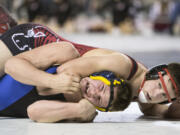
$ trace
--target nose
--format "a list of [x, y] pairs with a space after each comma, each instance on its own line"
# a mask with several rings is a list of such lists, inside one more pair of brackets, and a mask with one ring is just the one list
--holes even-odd
[[92, 86], [91, 88], [90, 86], [90, 92], [89, 90], [90, 97], [94, 98], [95, 99], [99, 99], [100, 95], [100, 92], [98, 88]]
[[164, 94], [164, 91], [161, 89], [154, 89], [152, 90], [148, 93], [152, 100], [155, 99], [153, 100], [161, 98]]
[[94, 86], [90, 84], [88, 90], [89, 88], [88, 93], [92, 98], [95, 94], [96, 96], [98, 92], [97, 91], [96, 87], [94, 87]]

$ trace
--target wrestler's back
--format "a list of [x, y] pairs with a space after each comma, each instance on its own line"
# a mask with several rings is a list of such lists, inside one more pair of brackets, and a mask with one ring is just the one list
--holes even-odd
[[[12, 56], [35, 48], [46, 44], [54, 42], [67, 41], [49, 30], [49, 29], [43, 26], [39, 25], [30, 24], [26, 24], [24, 25], [17, 26], [12, 29], [13, 30], [7, 31], [3, 36], [2, 34], [0, 45], [0, 50], [4, 53], [0, 53], [0, 59], [2, 75], [3, 75], [4, 67], [5, 62]], [[0, 116], [24, 117], [27, 117], [27, 113], [26, 110], [28, 106], [29, 105], [38, 100], [52, 100], [50, 99], [57, 100], [61, 100], [61, 101], [65, 100], [63, 94], [56, 95], [50, 96], [39, 96], [36, 91], [36, 90], [33, 89], [27, 94], [18, 99], [17, 101], [9, 105], [9, 106], [2, 110], [0, 110]], [[93, 47], [77, 44], [71, 42], [79, 52], [82, 55], [88, 51], [94, 49]], [[23, 31], [18, 31], [16, 32], [17, 29], [23, 30], [23, 26], [24, 27], [26, 31], [22, 32]], [[26, 35], [21, 42], [21, 37], [17, 37], [19, 36]], [[70, 100], [75, 100], [73, 99], [69, 99], [67, 94], [66, 97]], [[46, 38], [42, 38], [44, 34]], [[27, 34], [29, 29], [29, 35]], [[29, 37], [32, 36], [31, 38], [27, 38], [28, 37]], [[25, 39], [30, 39], [26, 41]], [[13, 38], [14, 36], [14, 40], [12, 40]], [[33, 40], [32, 37], [34, 38]], [[5, 77], [1, 78], [2, 79]]]
[[18, 25], [9, 30], [3, 34], [0, 38], [0, 78], [3, 74], [4, 76], [4, 65], [5, 63], [10, 57], [29, 50], [54, 42], [58, 42], [65, 41], [72, 43], [74, 46], [79, 52], [81, 56], [90, 50], [95, 49], [94, 47], [74, 43], [61, 37], [52, 31], [48, 28], [42, 25], [38, 24], [28, 23], [29, 24], [24, 24]]

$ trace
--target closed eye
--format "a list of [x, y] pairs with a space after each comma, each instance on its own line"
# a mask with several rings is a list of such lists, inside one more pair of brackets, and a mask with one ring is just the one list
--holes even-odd
[[86, 85], [86, 91], [89, 87], [89, 81]]
[[167, 97], [166, 93], [162, 93], [162, 96], [166, 98]]
[[159, 89], [163, 88], [162, 87], [161, 83], [158, 83], [158, 84]]

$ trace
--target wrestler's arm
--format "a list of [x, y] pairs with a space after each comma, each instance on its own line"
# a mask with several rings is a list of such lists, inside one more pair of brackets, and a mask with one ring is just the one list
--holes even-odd
[[168, 108], [168, 105], [154, 104], [141, 103], [139, 102], [138, 104], [141, 111], [145, 116], [153, 116], [164, 117], [167, 112]]
[[83, 99], [77, 103], [66, 102], [56, 101], [52, 101], [44, 100], [38, 101], [29, 106], [27, 110], [29, 118], [34, 121], [39, 122], [57, 122], [63, 120], [73, 120], [77, 122], [87, 122], [92, 121], [97, 114], [96, 110], [93, 105], [86, 100], [87, 99]]
[[78, 75], [82, 77], [85, 77], [95, 72], [98, 72], [103, 70], [107, 70], [111, 71], [124, 78], [127, 78], [130, 72], [132, 65], [132, 64], [129, 58], [125, 55], [118, 52], [113, 51], [104, 49], [100, 49], [96, 50], [93, 50], [88, 53], [82, 57], [69, 61], [65, 63], [59, 68], [57, 70], [59, 73], [64, 72], [68, 72], [73, 74]]
[[168, 118], [179, 119], [180, 117], [180, 99], [179, 97], [176, 101], [169, 105], [153, 104], [145, 104], [139, 103], [140, 110], [145, 114], [143, 115], [150, 116], [158, 116], [164, 118]]
[[[10, 75], [18, 81], [19, 81], [26, 84], [38, 86], [49, 87], [51, 82], [56, 82], [55, 77], [55, 75], [49, 74], [43, 71], [45, 69], [55, 64], [61, 64], [67, 61], [75, 58], [79, 56], [79, 54], [70, 43], [66, 42], [60, 42], [58, 43], [54, 43], [36, 48], [30, 51], [28, 51], [12, 57], [6, 62], [5, 67], [5, 72]], [[57, 76], [56, 79], [58, 78]]]

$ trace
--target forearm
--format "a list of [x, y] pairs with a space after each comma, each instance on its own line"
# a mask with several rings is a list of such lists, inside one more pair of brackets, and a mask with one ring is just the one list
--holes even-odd
[[72, 44], [64, 43], [53, 43], [50, 45], [48, 45], [36, 48], [30, 51], [25, 52], [13, 57], [12, 57], [6, 62], [5, 67], [5, 72], [10, 75], [15, 79], [23, 83], [38, 86], [49, 87], [49, 83], [52, 82], [52, 77], [54, 76], [43, 71], [44, 70], [51, 66], [55, 64], [61, 64], [67, 61], [75, 58], [79, 56], [79, 55], [75, 49], [70, 45]]
[[[78, 117], [77, 114], [76, 109], [77, 111], [77, 104], [75, 103], [70, 103], [69, 105], [69, 102], [67, 107], [66, 104], [67, 103], [60, 103], [62, 104], [56, 103], [59, 101], [52, 101], [51, 103], [49, 102], [46, 103], [50, 106], [46, 106], [46, 104], [43, 104], [43, 107], [39, 106], [38, 108], [33, 108], [36, 110], [32, 111], [31, 105], [28, 109], [28, 114], [31, 120], [38, 122], [55, 122], [67, 119], [73, 119]], [[45, 103], [47, 102], [45, 101], [41, 101]], [[53, 105], [50, 105], [51, 104]]]
[[[68, 103], [57, 101], [51, 101], [43, 100], [45, 101], [40, 101], [36, 102], [28, 107], [28, 115], [31, 120], [38, 122], [55, 122], [63, 120], [79, 120], [77, 121], [81, 122], [86, 120], [82, 118], [82, 112], [84, 108], [81, 107], [79, 103]], [[88, 114], [87, 115], [88, 117]]]
[[[16, 80], [22, 83], [24, 83], [30, 85], [46, 87], [49, 87], [50, 85], [51, 80], [52, 82], [53, 75], [45, 72], [36, 68], [36, 67], [29, 62], [23, 59], [19, 59], [15, 57], [11, 59], [10, 59], [6, 65], [8, 68], [5, 68], [5, 72], [10, 75]], [[11, 66], [7, 64], [12, 64], [10, 65], [14, 68], [9, 68]]]
[[149, 116], [153, 116], [164, 117], [164, 116], [168, 109], [168, 106], [167, 105], [153, 104], [139, 104], [140, 109], [144, 115]]

